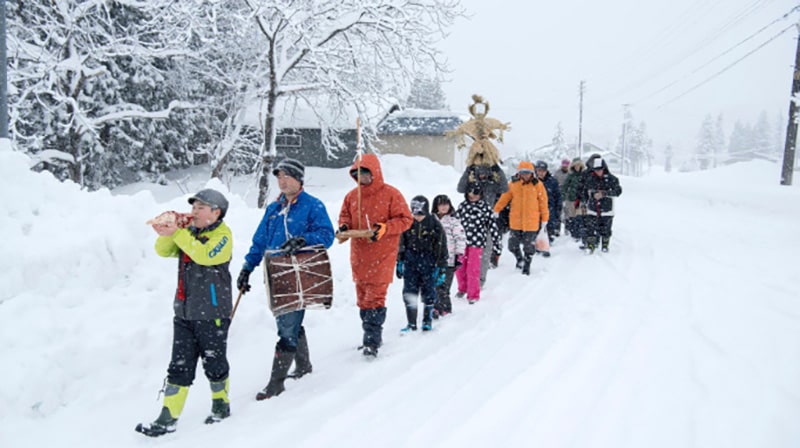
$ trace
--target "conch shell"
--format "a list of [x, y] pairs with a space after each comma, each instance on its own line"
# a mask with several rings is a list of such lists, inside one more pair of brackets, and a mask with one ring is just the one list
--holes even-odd
[[193, 219], [191, 213], [179, 213], [175, 211], [166, 211], [154, 218], [147, 221], [146, 225], [156, 225], [175, 224], [179, 228], [185, 228], [190, 226]]

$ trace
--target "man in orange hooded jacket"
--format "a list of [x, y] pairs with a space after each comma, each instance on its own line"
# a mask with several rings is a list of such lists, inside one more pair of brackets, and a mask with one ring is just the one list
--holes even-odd
[[351, 243], [351, 263], [353, 279], [356, 285], [357, 300], [364, 333], [362, 346], [364, 356], [375, 357], [382, 342], [382, 331], [386, 316], [385, 300], [388, 287], [393, 280], [400, 235], [411, 226], [413, 219], [410, 209], [400, 191], [384, 182], [380, 162], [374, 154], [367, 154], [354, 162], [350, 171], [351, 177], [359, 184], [345, 196], [339, 216], [337, 238], [342, 242], [347, 238], [340, 237], [339, 233], [348, 230], [372, 230], [372, 238], [352, 238]]

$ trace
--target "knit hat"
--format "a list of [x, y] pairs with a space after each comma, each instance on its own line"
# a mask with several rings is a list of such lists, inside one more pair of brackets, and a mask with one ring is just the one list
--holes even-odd
[[535, 165], [536, 169], [548, 170], [548, 166], [547, 163], [541, 160], [538, 160]]
[[592, 162], [591, 170], [592, 169], [599, 169], [603, 168], [603, 159], [600, 157], [596, 157]]
[[429, 212], [429, 204], [427, 198], [421, 195], [417, 195], [410, 202], [410, 208], [413, 215], [427, 215]]
[[303, 164], [298, 160], [289, 158], [285, 158], [278, 163], [273, 170], [272, 173], [277, 176], [279, 171], [283, 171], [287, 175], [296, 179], [302, 184], [304, 181], [304, 174], [305, 168]]
[[561, 165], [563, 167], [568, 167], [571, 163], [569, 159], [568, 158], [564, 158], [563, 160], [562, 158]]

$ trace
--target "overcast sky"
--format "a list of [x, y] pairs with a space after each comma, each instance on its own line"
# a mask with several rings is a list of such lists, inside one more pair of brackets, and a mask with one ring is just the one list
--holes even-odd
[[622, 126], [623, 104], [630, 103], [635, 120], [646, 122], [657, 153], [670, 142], [678, 153], [691, 151], [704, 116], [723, 114], [727, 137], [736, 119], [754, 123], [763, 109], [767, 111], [774, 127], [779, 115], [787, 116], [797, 33], [796, 26], [720, 75], [680, 99], [672, 101], [798, 21], [798, 12], [751, 36], [795, 7], [798, 0], [565, 0], [540, 2], [461, 0], [471, 17], [457, 23], [442, 46], [452, 70], [451, 81], [443, 85], [451, 109], [466, 111], [473, 93], [482, 94], [491, 104], [490, 116], [512, 123], [512, 131], [506, 135], [505, 155], [549, 143], [560, 120], [570, 141], [577, 140], [579, 81], [586, 80], [584, 103], [584, 140], [604, 146], [614, 144]]

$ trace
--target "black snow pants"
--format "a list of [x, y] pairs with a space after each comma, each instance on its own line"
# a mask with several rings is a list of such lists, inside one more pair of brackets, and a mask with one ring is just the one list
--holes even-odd
[[174, 316], [173, 323], [174, 334], [171, 359], [168, 369], [167, 381], [171, 384], [182, 386], [190, 386], [195, 378], [196, 367], [198, 359], [202, 359], [205, 374], [209, 381], [216, 382], [227, 379], [229, 371], [229, 364], [227, 358], [227, 337], [231, 319], [205, 320], [186, 320]]

